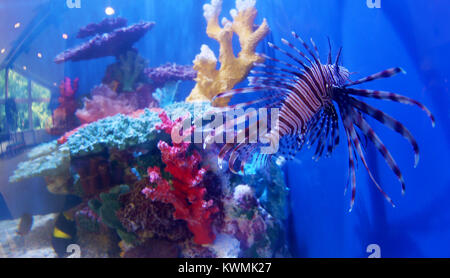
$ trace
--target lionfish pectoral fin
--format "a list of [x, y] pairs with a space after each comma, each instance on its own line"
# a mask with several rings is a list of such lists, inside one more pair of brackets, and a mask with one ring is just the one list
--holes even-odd
[[358, 124], [359, 121], [364, 120], [361, 115], [362, 114], [357, 113], [353, 113], [352, 117], [353, 119], [353, 123], [348, 127], [349, 129], [349, 134], [359, 156], [370, 178], [380, 192], [390, 204], [394, 207], [395, 207], [395, 205], [391, 198], [389, 197], [381, 187], [374, 177], [369, 167], [365, 158], [365, 156], [361, 147], [361, 143], [353, 124]]
[[339, 141], [339, 135], [337, 114], [334, 105], [330, 104], [324, 108], [321, 112], [317, 113], [316, 116], [311, 119], [306, 130], [303, 135], [305, 141], [309, 148], [315, 145], [315, 149], [313, 157], [314, 160], [319, 160], [325, 150], [327, 150], [327, 155], [330, 155], [337, 145]]
[[405, 183], [403, 177], [399, 168], [397, 164], [387, 148], [372, 128], [362, 117], [358, 117], [355, 123], [358, 127], [373, 144], [383, 157], [389, 167], [394, 173], [401, 184], [402, 190], [402, 194], [406, 193], [405, 192]]
[[349, 98], [351, 104], [364, 114], [368, 115], [384, 125], [388, 127], [398, 133], [403, 137], [408, 140], [410, 144], [413, 148], [415, 160], [414, 167], [417, 167], [419, 160], [419, 147], [417, 142], [410, 131], [400, 122], [389, 115], [385, 113], [380, 110], [373, 107], [364, 102], [358, 100], [352, 97]]
[[402, 95], [384, 91], [369, 90], [365, 89], [360, 89], [346, 88], [346, 92], [351, 95], [355, 95], [365, 97], [383, 100], [387, 100], [405, 104], [413, 105], [418, 107], [425, 112], [430, 119], [434, 128], [435, 126], [435, 119], [433, 115], [429, 109], [424, 105], [418, 101]]
[[385, 78], [389, 78], [397, 74], [401, 73], [406, 74], [406, 71], [399, 67], [395, 67], [395, 68], [388, 69], [368, 76], [355, 81], [349, 83], [344, 86], [345, 87], [353, 86], [356, 85], [369, 82], [376, 80]]

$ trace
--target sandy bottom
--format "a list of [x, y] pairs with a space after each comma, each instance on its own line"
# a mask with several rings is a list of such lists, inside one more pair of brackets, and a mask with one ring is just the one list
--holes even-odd
[[55, 216], [55, 214], [50, 214], [46, 215], [33, 217], [33, 226], [31, 231], [25, 236], [16, 235], [17, 226], [18, 228], [19, 219], [14, 220], [2, 221], [0, 223], [0, 258], [53, 258], [57, 257], [51, 245], [51, 239]]

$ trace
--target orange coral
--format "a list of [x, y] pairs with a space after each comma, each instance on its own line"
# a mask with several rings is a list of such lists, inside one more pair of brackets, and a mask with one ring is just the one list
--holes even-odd
[[[254, 7], [256, 0], [236, 0], [236, 6], [237, 10], [231, 10], [230, 13], [233, 18], [233, 22], [223, 18], [222, 23], [223, 27], [220, 27], [218, 20], [221, 10], [222, 0], [212, 0], [211, 4], [204, 5], [204, 15], [208, 23], [207, 28], [207, 35], [220, 43], [220, 52], [219, 61], [221, 65], [219, 70], [216, 69], [217, 63], [217, 59], [211, 49], [206, 45], [202, 45], [200, 54], [195, 57], [194, 64], [194, 69], [198, 71], [198, 75], [196, 79], [197, 84], [186, 100], [190, 102], [197, 101], [210, 101], [215, 96], [220, 93], [231, 89], [238, 83], [244, 80], [255, 63], [263, 62], [263, 58], [259, 57], [255, 52], [256, 46], [267, 35], [270, 30], [266, 20], [254, 31], [254, 21], [257, 15], [257, 11]], [[241, 50], [236, 58], [233, 52], [232, 39], [234, 34], [238, 34]], [[229, 99], [223, 98], [214, 103], [215, 106], [224, 106], [228, 104]]]

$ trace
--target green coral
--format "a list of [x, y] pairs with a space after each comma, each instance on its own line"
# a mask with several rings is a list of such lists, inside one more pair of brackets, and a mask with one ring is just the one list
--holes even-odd
[[121, 223], [116, 215], [117, 211], [122, 208], [122, 204], [119, 201], [119, 196], [129, 192], [129, 187], [126, 185], [120, 185], [113, 188], [107, 193], [100, 193], [100, 200], [96, 199], [93, 199], [88, 202], [89, 208], [93, 210], [101, 219], [102, 223], [115, 230], [121, 238], [123, 240], [129, 243], [136, 241], [136, 236], [127, 232]]
[[173, 103], [175, 100], [179, 85], [182, 82], [180, 81], [168, 82], [163, 88], [159, 88], [153, 93], [153, 97], [158, 101], [160, 107], [164, 108]]
[[[157, 113], [149, 110], [145, 109], [143, 114], [137, 117], [124, 116], [120, 114], [94, 122], [80, 129], [73, 135], [68, 138], [67, 142], [61, 145], [54, 141], [36, 147], [30, 151], [28, 161], [20, 163], [14, 174], [10, 178], [10, 182], [17, 182], [26, 179], [39, 176], [59, 178], [55, 184], [60, 185], [64, 182], [61, 177], [68, 177], [70, 174], [70, 163], [72, 157], [79, 158], [85, 156], [97, 154], [109, 149], [125, 150], [140, 146], [156, 145], [155, 141], [161, 139], [162, 134], [155, 129], [155, 126], [161, 123]], [[208, 103], [199, 104], [189, 103], [175, 103], [166, 107], [165, 110], [172, 119], [182, 117], [189, 113], [191, 115], [200, 115], [211, 107]]]
[[99, 223], [95, 220], [85, 215], [78, 215], [77, 218], [77, 223], [78, 227], [80, 227], [85, 230], [92, 233], [101, 231], [100, 230], [100, 226]]
[[[102, 152], [106, 148], [111, 149], [124, 150], [156, 140], [155, 126], [161, 123], [157, 113], [145, 109], [143, 114], [136, 118], [129, 117], [120, 114], [97, 121], [81, 129], [74, 135], [69, 138], [67, 144], [69, 146], [72, 156], [81, 156], [90, 155]], [[167, 114], [173, 119], [185, 116], [188, 112], [191, 115], [200, 115], [210, 107], [208, 104], [197, 104], [175, 103], [166, 107]]]
[[103, 152], [107, 148], [114, 148], [118, 150], [124, 150], [134, 146], [146, 143], [155, 139], [153, 132], [156, 126], [160, 121], [156, 113], [145, 110], [145, 114], [137, 118], [133, 118], [125, 116], [121, 114], [103, 119], [88, 125], [80, 130], [74, 135], [69, 138], [67, 144], [72, 155], [77, 157], [95, 154]]
[[52, 176], [54, 177], [62, 175], [66, 175], [70, 165], [70, 153], [69, 148], [65, 145], [58, 145], [56, 141], [52, 141], [52, 142], [39, 146], [32, 150], [28, 155], [30, 160], [19, 163], [18, 167], [9, 179], [10, 182], [18, 182], [25, 179], [40, 176]]
[[131, 50], [122, 55], [118, 56], [118, 62], [108, 67], [108, 71], [112, 74], [112, 78], [122, 84], [122, 90], [126, 92], [130, 92], [134, 91], [135, 85], [141, 76], [144, 70], [147, 66], [148, 62], [143, 58], [135, 51]]

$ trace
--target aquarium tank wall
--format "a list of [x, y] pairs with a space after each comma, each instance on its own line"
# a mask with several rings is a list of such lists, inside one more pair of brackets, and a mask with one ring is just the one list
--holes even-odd
[[328, 0], [131, 0], [0, 0], [0, 257], [49, 258], [66, 257], [103, 258], [309, 258], [450, 257], [450, 175], [449, 76], [450, 41], [448, 1]]

